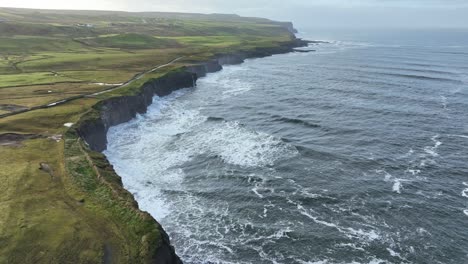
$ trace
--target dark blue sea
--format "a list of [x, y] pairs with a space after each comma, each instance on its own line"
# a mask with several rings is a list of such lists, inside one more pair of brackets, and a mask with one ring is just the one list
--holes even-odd
[[197, 87], [184, 89], [164, 98], [156, 97], [147, 114], [111, 129], [108, 135], [109, 145], [105, 153], [123, 180], [125, 187], [134, 194], [142, 209], [151, 213], [168, 232], [179, 256], [187, 263], [323, 264], [346, 263], [468, 263], [468, 31], [452, 30], [321, 31], [310, 29], [302, 31], [302, 38], [329, 41], [305, 48], [316, 52], [278, 55], [266, 58], [248, 60], [243, 65], [226, 66], [224, 70], [200, 79]]

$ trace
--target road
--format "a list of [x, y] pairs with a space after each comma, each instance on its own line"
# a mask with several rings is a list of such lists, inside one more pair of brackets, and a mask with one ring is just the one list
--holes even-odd
[[171, 65], [180, 60], [184, 58], [184, 56], [175, 59], [165, 64], [157, 66], [146, 71], [138, 74], [129, 80], [122, 84], [115, 86], [109, 87], [109, 88], [99, 92], [93, 93], [84, 94], [63, 99], [50, 103], [43, 105], [33, 107], [15, 112], [8, 113], [0, 115], [0, 118], [2, 118], [19, 114], [31, 111], [40, 109], [44, 109], [58, 106], [74, 100], [83, 98], [88, 97], [93, 97], [113, 91], [118, 89], [123, 88], [138, 80], [139, 80], [147, 74], [153, 72], [157, 70]]

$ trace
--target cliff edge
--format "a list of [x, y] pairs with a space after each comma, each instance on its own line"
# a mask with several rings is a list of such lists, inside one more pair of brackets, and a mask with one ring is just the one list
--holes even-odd
[[[268, 56], [276, 54], [291, 52], [297, 47], [305, 46], [308, 42], [297, 39], [295, 39], [290, 42], [271, 48], [260, 48], [247, 51], [240, 51], [224, 54], [218, 54], [212, 59], [201, 63], [185, 66], [170, 72], [159, 78], [151, 80], [147, 82], [139, 88], [137, 93], [133, 95], [109, 98], [100, 102], [93, 107], [93, 111], [82, 118], [81, 122], [75, 128], [78, 135], [84, 140], [91, 151], [101, 152], [105, 150], [107, 145], [107, 132], [110, 127], [129, 121], [138, 115], [146, 112], [148, 107], [152, 102], [154, 96], [165, 96], [179, 89], [191, 87], [195, 86], [198, 78], [206, 76], [206, 74], [222, 70], [223, 65], [239, 64], [244, 62], [247, 58], [256, 58]], [[181, 263], [180, 259], [177, 257], [166, 233], [158, 223], [154, 221], [155, 225], [164, 238], [153, 259], [155, 263]], [[113, 171], [113, 177], [120, 180], [119, 176]], [[119, 180], [120, 188], [124, 189]], [[107, 166], [111, 167], [106, 159]]]

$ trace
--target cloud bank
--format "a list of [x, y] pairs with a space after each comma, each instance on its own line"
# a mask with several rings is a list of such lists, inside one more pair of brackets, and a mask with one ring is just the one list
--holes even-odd
[[238, 0], [234, 1], [216, 0], [199, 0], [195, 1], [181, 0], [83, 0], [76, 1], [50, 0], [0, 0], [0, 6], [31, 8], [76, 9], [109, 10], [140, 11], [192, 12], [205, 13], [234, 13], [246, 16], [256, 16], [282, 20], [293, 21], [303, 27], [433, 27], [445, 28], [450, 27], [468, 27], [468, 0], [462, 0], [291, 0], [287, 1], [281, 0]]

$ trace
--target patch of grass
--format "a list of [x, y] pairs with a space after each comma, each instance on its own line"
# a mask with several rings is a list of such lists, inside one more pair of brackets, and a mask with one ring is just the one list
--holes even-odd
[[83, 42], [93, 46], [128, 49], [141, 49], [168, 48], [172, 48], [180, 46], [178, 42], [170, 39], [158, 38], [151, 36], [143, 34], [129, 33], [124, 34], [101, 36], [94, 38], [81, 39]]
[[106, 70], [131, 71], [136, 73], [167, 62], [174, 58], [183, 51], [175, 49], [149, 49], [131, 53], [124, 51], [112, 49], [106, 49], [97, 51], [77, 53], [42, 53], [48, 58], [40, 60], [31, 60], [18, 64], [18, 68], [25, 72], [36, 72], [46, 70], [59, 72], [64, 71], [83, 71]]
[[[78, 27], [71, 25], [67, 23], [47, 23], [43, 19], [33, 22], [26, 22], [28, 15], [34, 18], [34, 14], [29, 13], [24, 14], [11, 19], [10, 21], [0, 23], [0, 36], [4, 37], [25, 36], [43, 37], [45, 36], [49, 37], [60, 36], [71, 36], [73, 37], [78, 36], [93, 35], [95, 34], [92, 29], [82, 27]], [[12, 13], [3, 9], [2, 13]]]
[[[18, 148], [0, 147], [1, 166], [0, 175], [2, 179], [0, 183], [0, 263], [99, 263], [102, 258], [102, 245], [106, 243], [113, 243], [111, 234], [117, 230], [105, 216], [96, 216], [81, 206], [76, 199], [67, 193], [65, 174], [62, 161], [63, 155], [63, 144], [47, 139], [35, 139], [23, 143], [23, 147]], [[52, 169], [52, 174], [39, 170], [40, 162], [46, 162]], [[97, 232], [102, 235], [96, 236]]]
[[68, 38], [59, 37], [55, 38], [47, 37], [16, 36], [15, 36], [13, 37], [0, 37], [0, 54], [26, 54], [34, 52], [61, 51], [61, 52], [83, 50], [87, 48], [80, 43]]
[[122, 83], [132, 78], [135, 74], [135, 72], [123, 70], [97, 70], [93, 71], [60, 71], [57, 73], [61, 76], [77, 80], [89, 82], [100, 83]]
[[64, 77], [52, 72], [33, 72], [35, 73], [15, 74], [5, 75], [1, 75], [0, 88], [4, 87], [19, 86], [32, 85], [43, 84], [47, 84], [61, 82], [76, 82], [77, 80], [75, 79]]
[[272, 37], [264, 36], [243, 35], [237, 36], [230, 35], [224, 36], [216, 35], [218, 36], [194, 36], [172, 37], [167, 37], [170, 39], [174, 39], [183, 44], [187, 46], [197, 46], [205, 48], [207, 47], [211, 50], [216, 49], [222, 49], [231, 48], [240, 49], [252, 47], [257, 47], [261, 46], [265, 44], [270, 44], [285, 41], [285, 42], [290, 40], [288, 35]]
[[79, 120], [80, 116], [87, 112], [98, 100], [93, 98], [74, 100], [66, 104], [51, 108], [36, 110], [18, 115], [7, 117], [0, 119], [0, 133], [5, 133], [9, 132], [18, 133], [30, 133], [51, 134], [64, 133], [68, 128], [64, 127], [64, 123], [75, 123]]
[[12, 104], [27, 107], [32, 107], [44, 105], [62, 100], [74, 96], [96, 92], [106, 89], [107, 86], [83, 83], [58, 83], [60, 84], [26, 86], [16, 87], [11, 87], [0, 89], [0, 105], [7, 105]]
[[172, 37], [166, 37], [169, 39], [173, 39], [188, 46], [222, 47], [238, 45], [242, 43], [243, 39], [237, 36], [227, 35], [229, 36], [194, 36]]

